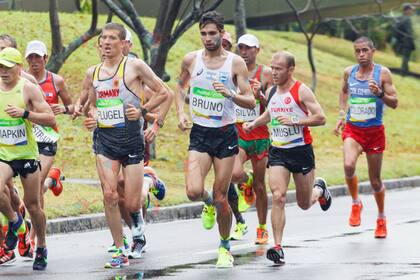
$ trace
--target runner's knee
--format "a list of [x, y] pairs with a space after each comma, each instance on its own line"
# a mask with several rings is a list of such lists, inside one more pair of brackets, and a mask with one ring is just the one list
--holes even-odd
[[235, 183], [239, 183], [243, 180], [244, 174], [245, 173], [241, 170], [237, 171], [234, 170], [232, 174], [232, 178], [231, 181]]
[[344, 165], [345, 176], [348, 178], [350, 178], [354, 176], [355, 170], [355, 161], [345, 160]]
[[187, 197], [192, 201], [197, 201], [201, 199], [203, 195], [203, 190], [199, 190], [191, 188], [187, 186]]
[[311, 201], [309, 200], [298, 200], [297, 203], [300, 209], [301, 208], [303, 210], [308, 210], [311, 206]]
[[104, 200], [105, 204], [110, 205], [114, 205], [118, 204], [119, 200], [119, 196], [117, 190], [113, 190], [108, 188], [107, 190], [104, 190]]
[[286, 192], [283, 192], [279, 190], [274, 190], [272, 193], [273, 204], [274, 204], [283, 208], [285, 206], [286, 200]]
[[378, 192], [382, 191], [383, 187], [383, 186], [382, 182], [380, 178], [375, 178], [370, 180], [372, 188], [374, 192]]
[[265, 184], [262, 182], [254, 181], [253, 188], [257, 196], [258, 197], [262, 197], [267, 195], [266, 192]]

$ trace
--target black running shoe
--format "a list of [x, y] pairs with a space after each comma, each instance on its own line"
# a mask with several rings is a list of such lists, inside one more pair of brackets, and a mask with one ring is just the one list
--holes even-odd
[[143, 252], [145, 252], [146, 244], [146, 239], [144, 235], [140, 238], [136, 239], [133, 240], [133, 244], [132, 244], [130, 253], [128, 254], [128, 258], [131, 259], [137, 259], [141, 258]]
[[327, 211], [330, 207], [332, 202], [332, 196], [329, 190], [328, 190], [326, 181], [322, 178], [319, 177], [315, 179], [314, 186], [319, 188], [322, 190], [322, 194], [319, 198], [318, 200], [321, 208], [323, 211]]
[[13, 250], [15, 249], [18, 242], [18, 230], [24, 221], [23, 220], [22, 216], [19, 214], [18, 215], [18, 220], [15, 222], [11, 222], [9, 221], [8, 225], [8, 229], [5, 240], [5, 248], [8, 250]]
[[36, 251], [35, 259], [33, 265], [33, 270], [45, 270], [47, 266], [47, 249], [45, 248], [37, 248]]
[[276, 264], [283, 264], [285, 263], [284, 258], [284, 253], [282, 249], [281, 245], [275, 245], [275, 246], [267, 250], [266, 256], [267, 258], [268, 259], [272, 261]]

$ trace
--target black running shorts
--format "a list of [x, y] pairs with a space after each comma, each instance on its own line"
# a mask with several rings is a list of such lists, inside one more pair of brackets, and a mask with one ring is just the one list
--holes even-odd
[[57, 148], [58, 146], [57, 142], [53, 143], [41, 143], [37, 142], [38, 146], [39, 154], [42, 155], [47, 156], [51, 156], [51, 157], [55, 156], [57, 152]]
[[273, 166], [283, 166], [287, 169], [292, 173], [301, 173], [305, 175], [315, 168], [315, 156], [313, 150], [312, 145], [308, 144], [309, 145], [305, 145], [286, 149], [287, 148], [279, 148], [272, 146], [269, 149], [268, 163], [268, 167]]
[[2, 162], [10, 166], [13, 172], [13, 177], [15, 177], [19, 175], [24, 178], [29, 174], [31, 174], [37, 171], [38, 169], [41, 170], [41, 165], [39, 161], [38, 160], [30, 159], [26, 159], [22, 160], [18, 160], [8, 161], [0, 160]]
[[208, 154], [212, 157], [215, 157], [220, 159], [233, 156], [239, 153], [238, 142], [238, 133], [235, 124], [231, 124], [223, 127], [217, 128], [213, 128], [205, 127], [195, 124], [194, 124], [191, 130], [190, 137], [190, 141], [189, 150]]

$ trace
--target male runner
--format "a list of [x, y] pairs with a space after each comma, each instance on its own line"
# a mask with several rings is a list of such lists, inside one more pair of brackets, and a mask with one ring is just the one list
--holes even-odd
[[375, 238], [385, 238], [387, 234], [386, 220], [384, 210], [385, 187], [381, 179], [381, 171], [383, 155], [385, 148], [385, 134], [382, 119], [384, 104], [394, 109], [398, 106], [396, 89], [393, 84], [390, 70], [384, 66], [374, 63], [373, 58], [375, 50], [372, 40], [366, 37], [361, 37], [354, 41], [355, 56], [358, 64], [345, 68], [342, 88], [339, 98], [339, 117], [335, 130], [337, 137], [342, 132], [344, 159], [344, 170], [346, 182], [353, 200], [351, 214], [349, 220], [350, 226], [359, 226], [361, 222], [361, 213], [363, 206], [358, 194], [358, 178], [355, 171], [358, 158], [362, 151], [366, 153], [370, 183], [373, 190], [378, 209], [377, 227], [374, 234]]
[[[93, 136], [97, 163], [97, 167], [104, 195], [105, 212], [114, 242], [118, 249], [109, 263], [105, 264], [105, 268], [115, 268], [129, 265], [128, 258], [123, 243], [121, 216], [118, 206], [119, 197], [117, 190], [118, 175], [122, 166], [125, 184], [124, 188], [125, 200], [125, 206], [130, 213], [133, 223], [132, 231], [135, 238], [142, 235], [139, 219], [141, 205], [145, 198], [141, 196], [143, 181], [143, 155], [144, 149], [140, 118], [163, 102], [168, 97], [168, 92], [163, 83], [144, 62], [139, 59], [133, 59], [127, 60], [122, 51], [126, 34], [125, 28], [121, 25], [116, 23], [108, 23], [103, 28], [100, 39], [101, 49], [105, 59], [102, 63], [88, 69], [86, 78], [91, 80], [89, 92], [93, 89], [94, 93], [89, 96], [92, 109], [85, 121], [85, 126], [91, 131], [98, 127], [97, 133]], [[149, 101], [141, 106], [140, 91], [143, 83], [155, 93]], [[97, 119], [93, 116], [97, 115]]]
[[[248, 75], [254, 95], [257, 104], [255, 108], [249, 109], [236, 107], [237, 127], [239, 134], [239, 153], [236, 158], [232, 178], [232, 182], [237, 183], [239, 191], [238, 205], [240, 211], [246, 210], [255, 200], [256, 194], [256, 206], [259, 224], [257, 228], [255, 244], [264, 244], [268, 242], [268, 232], [266, 229], [266, 224], [268, 201], [265, 183], [265, 172], [267, 164], [268, 149], [270, 145], [270, 136], [266, 125], [258, 127], [248, 133], [243, 130], [242, 125], [245, 122], [253, 121], [265, 111], [266, 102], [263, 92], [272, 84], [271, 71], [267, 66], [257, 64], [256, 59], [259, 52], [259, 41], [253, 34], [245, 34], [238, 39], [238, 48], [239, 54], [244, 60], [247, 66], [249, 75]], [[247, 228], [246, 223], [237, 223], [234, 231], [233, 238], [241, 239], [242, 235], [246, 232]], [[247, 160], [251, 160], [252, 168], [252, 173], [245, 173], [243, 165]]]
[[32, 123], [51, 126], [55, 126], [55, 119], [53, 113], [43, 98], [38, 87], [20, 76], [23, 61], [20, 52], [12, 48], [5, 48], [0, 53], [0, 70], [1, 74], [0, 85], [0, 186], [0, 211], [9, 219], [8, 230], [5, 240], [5, 248], [10, 251], [15, 248], [18, 240], [17, 231], [23, 222], [22, 216], [12, 208], [10, 198], [4, 190], [9, 179], [15, 176], [20, 175], [24, 191], [24, 202], [30, 214], [37, 238], [36, 256], [33, 265], [33, 270], [44, 270], [47, 265], [47, 252], [45, 239], [46, 217], [40, 206], [39, 196], [40, 192], [40, 166], [38, 160], [38, 151], [32, 131]]
[[[184, 58], [182, 62], [176, 101], [180, 129], [184, 131], [190, 128], [189, 122], [184, 111], [184, 95], [182, 91], [190, 86], [190, 108], [193, 124], [190, 136], [189, 156], [186, 171], [186, 189], [188, 198], [193, 201], [202, 200], [205, 204], [202, 214], [203, 226], [207, 229], [211, 229], [215, 222], [215, 211], [217, 211], [217, 219], [219, 227], [220, 239], [219, 254], [216, 267], [233, 267], [233, 261], [229, 242], [231, 223], [231, 213], [227, 198], [227, 192], [231, 178], [235, 156], [238, 152], [238, 138], [235, 126], [235, 104], [248, 108], [255, 108], [255, 101], [248, 83], [246, 65], [240, 57], [230, 52], [225, 51], [222, 46], [222, 38], [224, 31], [224, 19], [219, 13], [212, 11], [203, 15], [199, 22], [200, 34], [204, 49], [188, 53]], [[204, 180], [213, 164], [215, 175], [215, 180], [212, 193], [207, 192], [204, 187]]]
[[[28, 43], [26, 48], [25, 57], [29, 66], [28, 73], [35, 77], [44, 94], [45, 99], [53, 111], [55, 115], [62, 114], [73, 114], [73, 107], [66, 83], [62, 77], [49, 71], [45, 68], [48, 58], [47, 49], [44, 43], [40, 41], [35, 40]], [[44, 203], [43, 194], [50, 188], [53, 192], [57, 197], [62, 191], [62, 184], [60, 180], [61, 172], [58, 168], [51, 168], [57, 151], [57, 145], [59, 136], [57, 127], [53, 128], [49, 127], [34, 125], [34, 133], [38, 144], [38, 148], [40, 155], [41, 166], [43, 167], [41, 173], [41, 206], [44, 207]], [[58, 103], [61, 98], [63, 105]], [[46, 179], [48, 175], [49, 179], [47, 183]]]
[[323, 211], [327, 211], [332, 201], [331, 195], [326, 186], [325, 180], [319, 178], [315, 179], [315, 163], [312, 145], [312, 138], [308, 127], [325, 125], [325, 116], [321, 107], [312, 91], [305, 85], [293, 77], [295, 66], [295, 60], [292, 54], [281, 50], [273, 55], [271, 63], [272, 74], [274, 86], [268, 90], [267, 109], [260, 117], [253, 121], [244, 123], [243, 129], [248, 132], [271, 121], [271, 135], [272, 145], [269, 150], [268, 160], [269, 172], [269, 183], [273, 196], [271, 219], [275, 245], [267, 251], [267, 258], [276, 263], [284, 263], [284, 253], [281, 245], [285, 223], [285, 211], [286, 195], [291, 173], [296, 186], [296, 197], [298, 206], [304, 210], [308, 209], [318, 200]]
[[[33, 254], [34, 246], [31, 246], [30, 233], [31, 225], [29, 221], [25, 220], [25, 223], [19, 228], [18, 233], [18, 251], [21, 256], [26, 258], [33, 259]], [[3, 233], [6, 234], [8, 229], [8, 222], [7, 218], [3, 216], [3, 219], [0, 219], [0, 227], [4, 230], [0, 230], [0, 265], [7, 264], [16, 260], [15, 255], [13, 250], [5, 250], [3, 244]], [[9, 189], [9, 193], [14, 211], [20, 211], [21, 215], [25, 219], [25, 207], [23, 202], [19, 196], [17, 188], [14, 187], [13, 180], [11, 179], [6, 183]], [[15, 38], [8, 34], [0, 34], [0, 51], [7, 47], [9, 47], [17, 49], [17, 44]], [[21, 73], [21, 77], [25, 78], [37, 86], [37, 82], [33, 76], [29, 74], [22, 70]]]

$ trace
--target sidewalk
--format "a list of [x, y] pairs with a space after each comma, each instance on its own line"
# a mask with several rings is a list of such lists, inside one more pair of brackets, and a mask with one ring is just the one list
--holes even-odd
[[[47, 235], [74, 232], [104, 229], [107, 225], [104, 213], [100, 213], [96, 214], [84, 215], [76, 217], [70, 217], [55, 219], [47, 221]], [[179, 220], [199, 218], [201, 216], [202, 204], [201, 202], [197, 202], [167, 207], [153, 208], [148, 210], [148, 221], [151, 223], [158, 223]], [[405, 178], [397, 179], [383, 180], [388, 190], [420, 186], [420, 176], [415, 176]], [[348, 195], [348, 191], [346, 185], [330, 186], [333, 197], [343, 196]], [[359, 184], [359, 193], [370, 193], [371, 191], [370, 185], [367, 181]], [[287, 203], [295, 203], [296, 201], [295, 190], [290, 190], [287, 194]], [[271, 194], [269, 194], [269, 208], [271, 208]], [[69, 182], [75, 183], [76, 180], [66, 180]], [[93, 184], [97, 184], [94, 180], [90, 181]]]

